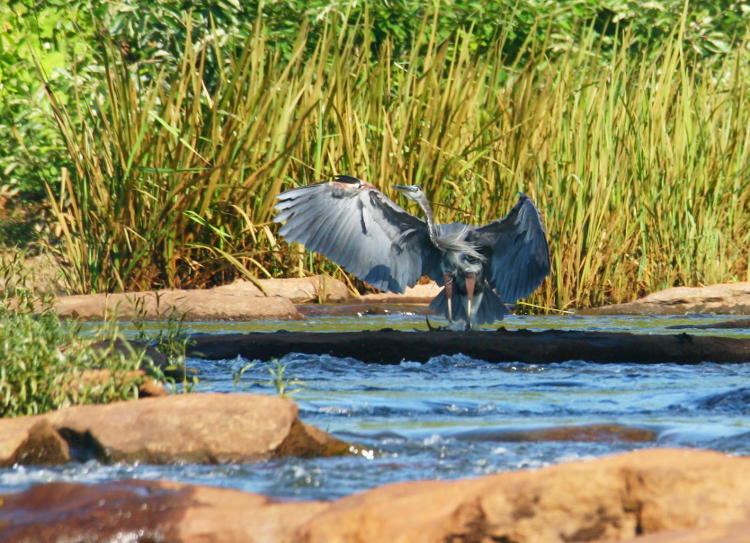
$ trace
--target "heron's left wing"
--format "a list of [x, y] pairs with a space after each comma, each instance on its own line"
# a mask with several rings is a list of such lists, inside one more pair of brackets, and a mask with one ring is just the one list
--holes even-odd
[[285, 222], [279, 233], [286, 239], [304, 244], [307, 249], [322, 253], [357, 277], [379, 289], [402, 293], [406, 286], [413, 286], [423, 274], [434, 275], [434, 269], [439, 268], [439, 255], [429, 239], [426, 223], [402, 209], [374, 187], [353, 177], [339, 176], [333, 181], [300, 187], [281, 193], [275, 207], [279, 212], [273, 222]]
[[532, 293], [550, 272], [550, 263], [548, 245], [544, 228], [538, 210], [528, 196], [521, 194], [520, 198], [505, 218], [475, 229], [476, 242], [489, 251], [490, 282], [498, 295], [503, 302], [511, 303]]

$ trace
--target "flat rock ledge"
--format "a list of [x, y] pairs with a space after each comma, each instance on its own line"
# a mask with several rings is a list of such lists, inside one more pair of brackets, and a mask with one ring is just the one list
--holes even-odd
[[205, 290], [167, 290], [109, 294], [107, 293], [63, 296], [56, 299], [54, 303], [54, 309], [60, 316], [85, 320], [100, 320], [110, 318], [117, 318], [123, 320], [165, 320], [171, 317], [184, 318], [188, 320], [298, 320], [303, 318], [291, 301], [281, 296], [252, 295], [242, 290], [217, 289]]
[[580, 314], [603, 315], [671, 315], [691, 313], [696, 314], [706, 313], [723, 314], [750, 314], [750, 282], [739, 282], [710, 285], [703, 287], [675, 287], [655, 292], [632, 302], [611, 305], [583, 310]]
[[635, 543], [694, 543], [745, 542], [750, 532], [750, 460], [707, 451], [672, 449], [650, 449], [588, 461], [568, 463], [537, 470], [508, 472], [479, 478], [448, 482], [424, 481], [392, 484], [330, 502], [285, 502], [235, 490], [161, 482], [131, 480], [91, 485], [72, 483], [40, 484], [21, 493], [0, 495], [0, 540], [5, 542], [120, 541], [319, 543], [372, 542], [415, 543], [460, 542], [551, 543], [623, 541]]
[[0, 467], [18, 464], [43, 464], [50, 465], [94, 459], [104, 462], [139, 462], [157, 464], [180, 462], [201, 463], [233, 463], [257, 461], [280, 456], [331, 456], [349, 454], [349, 445], [299, 420], [296, 404], [277, 397], [246, 394], [181, 394], [101, 405], [78, 406], [36, 416], [0, 419]]
[[380, 307], [386, 304], [406, 304], [427, 305], [441, 289], [434, 283], [415, 286], [407, 289], [404, 294], [383, 293], [354, 297], [343, 282], [325, 275], [318, 275], [303, 278], [261, 279], [257, 281], [260, 288], [250, 281], [237, 280], [229, 284], [208, 289], [169, 289], [154, 291], [119, 293], [107, 293], [60, 296], [54, 301], [54, 309], [63, 317], [75, 318], [83, 320], [99, 320], [114, 317], [124, 320], [164, 320], [171, 316], [184, 317], [188, 320], [299, 320], [305, 318], [305, 314], [317, 314], [309, 307], [321, 307], [325, 306], [303, 304], [335, 304], [327, 307], [335, 309], [322, 310], [322, 314], [337, 310], [347, 314], [378, 312]]

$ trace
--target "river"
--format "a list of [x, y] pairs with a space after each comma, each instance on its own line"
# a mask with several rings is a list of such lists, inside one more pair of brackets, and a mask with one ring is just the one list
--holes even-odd
[[[493, 364], [461, 355], [435, 357], [425, 364], [405, 360], [399, 365], [366, 364], [357, 360], [291, 353], [279, 360], [303, 420], [359, 446], [360, 455], [342, 458], [310, 459], [287, 458], [242, 465], [184, 465], [166, 466], [88, 463], [51, 467], [16, 467], [0, 469], [0, 492], [20, 490], [36, 483], [59, 480], [94, 482], [125, 478], [164, 479], [242, 489], [286, 499], [332, 499], [387, 483], [419, 479], [454, 479], [583, 459], [645, 447], [670, 446], [705, 448], [750, 455], [750, 364], [597, 364], [579, 360], [543, 365], [512, 363]], [[396, 310], [387, 314], [341, 317], [323, 316], [297, 322], [229, 323], [188, 323], [189, 331], [199, 333], [287, 330], [341, 331], [390, 327], [403, 330], [424, 329], [424, 316]], [[509, 329], [625, 330], [646, 333], [677, 333], [671, 326], [686, 324], [709, 324], [726, 318], [711, 316], [679, 317], [552, 317], [512, 316], [503, 323]], [[277, 394], [269, 369], [277, 368], [275, 362], [239, 359], [211, 361], [192, 357], [188, 365], [200, 371], [197, 392], [209, 392]], [[618, 425], [637, 428], [654, 439], [630, 442], [614, 434], [602, 440], [540, 441], [530, 438], [534, 429], [597, 424]], [[750, 330], [687, 330], [691, 332], [748, 338]]]

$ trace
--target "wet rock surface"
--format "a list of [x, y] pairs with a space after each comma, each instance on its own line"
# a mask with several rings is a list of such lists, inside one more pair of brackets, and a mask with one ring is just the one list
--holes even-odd
[[184, 394], [103, 405], [79, 406], [37, 416], [0, 420], [0, 465], [7, 466], [19, 463], [53, 464], [94, 459], [105, 462], [140, 462], [156, 464], [180, 462], [204, 463], [249, 462], [280, 456], [326, 456], [348, 454], [348, 445], [322, 431], [304, 424], [297, 418], [297, 405], [277, 397], [245, 394]]
[[750, 387], [742, 387], [740, 388], [707, 396], [699, 399], [696, 403], [698, 408], [722, 412], [740, 413], [750, 415]]
[[425, 481], [391, 484], [332, 502], [278, 502], [259, 495], [223, 489], [163, 482], [123, 481], [93, 485], [69, 483], [42, 484], [20, 493], [0, 496], [0, 540], [10, 543], [34, 541], [48, 542], [133, 540], [142, 541], [263, 542], [400, 542], [493, 541], [518, 543], [547, 542], [551, 543], [599, 541], [690, 542], [744, 541], [750, 521], [750, 460], [712, 452], [675, 449], [651, 449], [589, 461], [569, 463], [532, 471], [517, 471], [452, 482]]
[[694, 336], [684, 333], [673, 335], [658, 335], [600, 332], [556, 331], [552, 330], [536, 332], [499, 330], [494, 332], [405, 332], [385, 329], [377, 331], [331, 333], [292, 332], [260, 333], [196, 336], [191, 352], [208, 359], [226, 359], [240, 355], [250, 359], [268, 360], [293, 352], [351, 357], [370, 363], [398, 364], [405, 360], [425, 362], [438, 355], [459, 353], [490, 362], [524, 362], [536, 364], [580, 360], [603, 363], [614, 362], [659, 363], [667, 362], [690, 364], [706, 361], [721, 362], [750, 362], [750, 340], [718, 337]]
[[480, 429], [457, 433], [452, 436], [453, 438], [466, 441], [528, 442], [569, 441], [583, 442], [634, 443], [654, 442], [658, 436], [657, 432], [651, 429], [615, 424], [591, 424], [589, 425], [576, 425], [514, 430], [510, 429], [495, 430], [491, 429]]
[[685, 324], [669, 326], [668, 329], [741, 329], [750, 328], [750, 319], [745, 318], [741, 319], [705, 324]]
[[691, 313], [744, 314], [750, 314], [750, 282], [717, 284], [703, 287], [678, 287], [670, 288], [653, 293], [632, 302], [611, 305], [583, 310], [580, 314], [599, 315], [639, 315], [643, 314], [658, 315], [667, 315]]
[[426, 305], [379, 302], [375, 303], [371, 302], [367, 303], [346, 302], [339, 304], [306, 304], [297, 306], [298, 311], [306, 318], [341, 316], [352, 316], [385, 315], [396, 313], [408, 313], [420, 315], [433, 315]]

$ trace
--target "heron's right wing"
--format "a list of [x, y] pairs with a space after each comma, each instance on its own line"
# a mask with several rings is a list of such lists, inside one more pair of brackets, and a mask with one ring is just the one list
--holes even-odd
[[349, 176], [339, 176], [333, 181], [300, 187], [281, 193], [275, 207], [279, 212], [273, 222], [286, 221], [279, 233], [287, 240], [302, 243], [309, 250], [322, 253], [357, 277], [379, 289], [402, 293], [406, 286], [413, 286], [423, 274], [434, 275], [433, 270], [439, 268], [439, 254], [429, 239], [426, 223], [399, 207], [373, 186]]
[[522, 193], [520, 198], [505, 218], [474, 229], [477, 241], [489, 250], [490, 281], [501, 300], [507, 303], [514, 303], [517, 299], [529, 296], [550, 272], [550, 263], [547, 239], [539, 213], [532, 200]]

